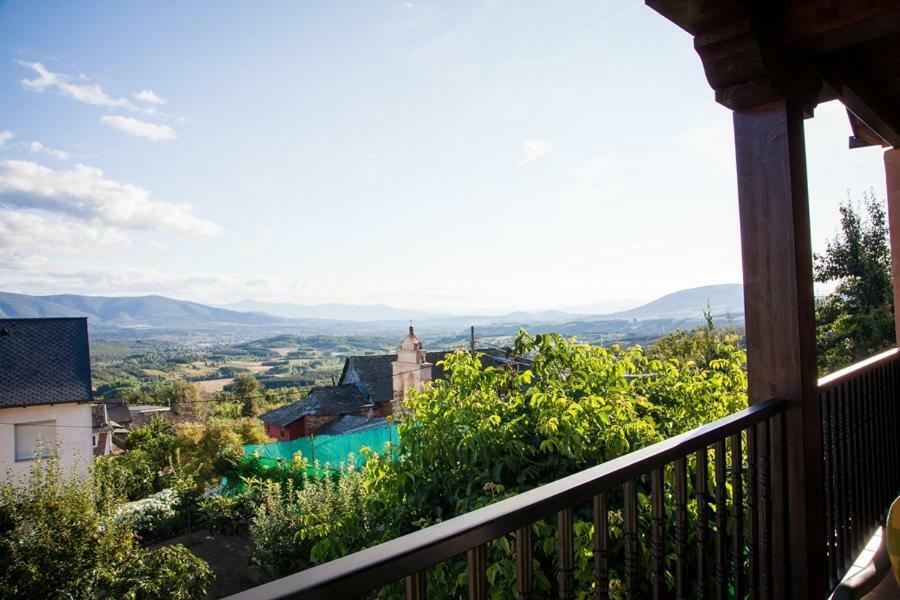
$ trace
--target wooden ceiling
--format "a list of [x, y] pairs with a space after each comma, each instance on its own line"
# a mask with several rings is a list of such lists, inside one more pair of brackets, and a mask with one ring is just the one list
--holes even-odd
[[646, 4], [694, 36], [696, 49], [719, 102], [735, 110], [745, 110], [784, 97], [802, 98], [810, 113], [817, 103], [839, 98], [848, 109], [855, 134], [854, 147], [876, 143], [900, 148], [900, 0], [646, 0]]

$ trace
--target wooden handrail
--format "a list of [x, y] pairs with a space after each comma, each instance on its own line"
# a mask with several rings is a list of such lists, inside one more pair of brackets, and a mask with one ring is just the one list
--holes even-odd
[[863, 373], [869, 371], [889, 362], [896, 357], [899, 351], [898, 348], [892, 348], [886, 351], [854, 364], [818, 379], [818, 389], [821, 392], [839, 385], [859, 376]]
[[290, 598], [315, 599], [351, 597], [388, 584], [507, 534], [563, 509], [579, 504], [656, 469], [727, 438], [783, 412], [786, 402], [776, 399], [754, 405], [740, 412], [569, 476], [443, 522], [341, 558], [230, 596], [231, 600]]

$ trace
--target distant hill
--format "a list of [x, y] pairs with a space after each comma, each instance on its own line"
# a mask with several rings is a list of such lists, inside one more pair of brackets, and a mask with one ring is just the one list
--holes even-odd
[[0, 317], [15, 318], [86, 316], [92, 324], [134, 327], [172, 327], [226, 325], [273, 325], [285, 323], [285, 319], [265, 314], [233, 311], [159, 296], [113, 297], [70, 295], [33, 296], [0, 292]]
[[687, 289], [669, 294], [643, 305], [626, 311], [580, 318], [579, 320], [597, 320], [690, 319], [701, 318], [708, 304], [714, 316], [723, 316], [740, 317], [744, 314], [743, 289], [742, 284], [720, 284]]
[[[92, 327], [124, 331], [145, 328], [221, 331], [228, 328], [248, 333], [248, 328], [269, 333], [362, 334], [366, 333], [391, 334], [404, 331], [410, 319], [420, 330], [437, 333], [466, 331], [471, 324], [479, 328], [496, 327], [498, 331], [516, 331], [520, 326], [533, 330], [552, 330], [567, 334], [608, 333], [612, 324], [636, 321], [660, 321], [660, 327], [683, 326], [701, 319], [708, 301], [714, 315], [739, 322], [743, 315], [742, 285], [726, 284], [682, 290], [629, 310], [601, 315], [584, 315], [565, 311], [515, 312], [504, 315], [472, 315], [458, 316], [395, 308], [383, 305], [354, 305], [332, 304], [308, 305], [267, 303], [248, 300], [223, 308], [159, 296], [117, 297], [70, 295], [37, 296], [0, 292], [0, 316], [13, 318], [87, 316]], [[655, 331], [653, 323], [645, 323], [636, 328], [642, 333]], [[635, 330], [630, 324], [626, 329]]]
[[239, 311], [261, 312], [284, 318], [311, 318], [347, 321], [385, 321], [420, 320], [442, 318], [448, 315], [418, 310], [394, 308], [383, 304], [363, 305], [332, 303], [319, 304], [273, 303], [247, 299], [236, 303], [222, 305], [222, 308]]

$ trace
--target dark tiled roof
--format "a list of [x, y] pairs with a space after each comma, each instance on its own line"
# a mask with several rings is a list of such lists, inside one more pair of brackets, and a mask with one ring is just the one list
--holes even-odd
[[333, 415], [342, 415], [357, 412], [363, 409], [369, 402], [367, 398], [355, 384], [349, 384], [330, 387], [322, 387], [314, 389], [304, 398], [298, 401], [276, 409], [259, 417], [263, 422], [282, 427], [286, 426], [305, 416], [314, 415], [322, 416]]
[[87, 318], [73, 318], [19, 319], [0, 319], [0, 407], [39, 405], [83, 401], [90, 401], [92, 397]]
[[132, 419], [131, 413], [127, 404], [122, 398], [108, 398], [101, 401], [106, 404], [108, 417], [110, 421], [113, 421], [120, 425], [126, 425], [131, 423]]
[[385, 402], [393, 400], [392, 364], [397, 358], [396, 354], [389, 355], [359, 356], [351, 356], [346, 359], [344, 370], [339, 383], [344, 384], [348, 371], [353, 370], [359, 379], [359, 383], [367, 394], [371, 402]]
[[[350, 356], [346, 360], [339, 384], [344, 384], [354, 380], [349, 375], [350, 371], [354, 371], [359, 379], [358, 383], [368, 395], [371, 402], [385, 402], [393, 399], [392, 362], [397, 360], [397, 354], [388, 355]], [[505, 359], [506, 353], [503, 349], [490, 348], [488, 349], [477, 349], [477, 353], [482, 353], [482, 365], [487, 366], [500, 366], [508, 363]], [[432, 379], [442, 379], [445, 375], [443, 366], [438, 363], [455, 350], [426, 352], [426, 360], [433, 365], [432, 370]]]
[[336, 421], [318, 430], [317, 435], [337, 435], [349, 433], [354, 433], [371, 429], [385, 426], [387, 422], [386, 418], [376, 418], [370, 419], [364, 416], [350, 415], [345, 415]]

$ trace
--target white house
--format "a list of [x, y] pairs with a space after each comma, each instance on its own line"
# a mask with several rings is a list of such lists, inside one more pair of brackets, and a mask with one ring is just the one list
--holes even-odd
[[56, 451], [62, 470], [81, 474], [87, 474], [93, 457], [92, 414], [91, 405], [92, 397], [87, 318], [39, 318], [35, 319], [0, 319], [0, 480], [16, 480], [28, 472], [34, 460], [49, 451]]

